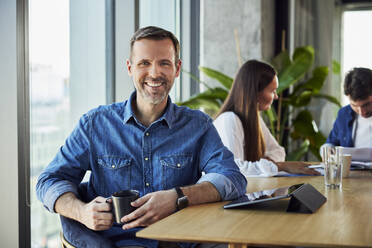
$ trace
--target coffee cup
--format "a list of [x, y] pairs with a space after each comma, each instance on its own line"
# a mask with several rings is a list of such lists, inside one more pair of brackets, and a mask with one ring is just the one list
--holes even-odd
[[136, 208], [131, 205], [131, 201], [132, 202], [139, 198], [139, 192], [136, 190], [122, 190], [117, 192], [116, 192], [110, 197], [112, 200], [112, 212], [114, 216], [114, 219], [116, 223], [122, 223], [121, 220], [122, 217], [134, 211]]
[[345, 178], [349, 176], [350, 169], [352, 158], [353, 157], [349, 154], [343, 154], [341, 155], [340, 156], [340, 161], [342, 164], [342, 177]]

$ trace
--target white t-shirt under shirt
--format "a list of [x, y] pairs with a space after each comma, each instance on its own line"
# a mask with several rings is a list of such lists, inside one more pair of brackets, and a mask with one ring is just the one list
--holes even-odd
[[357, 117], [354, 122], [353, 125], [353, 130], [354, 138], [353, 136], [354, 142], [354, 147], [358, 148], [359, 147], [372, 147], [372, 117], [364, 118], [359, 115], [357, 115]]
[[[352, 137], [354, 144], [354, 148], [359, 148], [372, 147], [372, 117], [364, 118], [357, 114], [355, 120], [353, 121], [352, 132]], [[334, 144], [326, 143], [321, 146], [319, 150], [321, 155], [322, 153], [323, 148], [324, 148], [328, 146], [334, 146], [332, 145]]]
[[[234, 155], [235, 161], [239, 167], [242, 174], [247, 177], [254, 176], [275, 176], [278, 172], [278, 167], [272, 162], [265, 159], [261, 159], [258, 161], [244, 161], [244, 132], [242, 124], [238, 116], [232, 112], [224, 112], [215, 119], [214, 124], [221, 138], [223, 143]], [[272, 135], [260, 116], [260, 123], [266, 146], [265, 157], [268, 157], [274, 161], [280, 162], [285, 160], [285, 152], [284, 148], [280, 146]]]

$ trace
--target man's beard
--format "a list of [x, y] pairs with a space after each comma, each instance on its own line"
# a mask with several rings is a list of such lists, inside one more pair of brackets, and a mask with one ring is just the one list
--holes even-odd
[[150, 94], [147, 93], [149, 92], [143, 91], [141, 93], [142, 97], [148, 101], [149, 102], [155, 105], [159, 104], [160, 103], [164, 100], [168, 93], [169, 92], [165, 91], [160, 95], [156, 95], [158, 96], [154, 97]]
[[[138, 92], [141, 94], [142, 98], [151, 103], [155, 105], [156, 105], [164, 101], [164, 100], [167, 96], [170, 90], [169, 86], [170, 84], [168, 80], [164, 77], [159, 77], [155, 78], [146, 78], [142, 80], [140, 84], [142, 87], [140, 91]], [[155, 94], [155, 96], [148, 91], [147, 92], [146, 87], [150, 87], [151, 86], [146, 86], [146, 81], [159, 82], [160, 82], [163, 84], [159, 87], [164, 87], [164, 91]]]

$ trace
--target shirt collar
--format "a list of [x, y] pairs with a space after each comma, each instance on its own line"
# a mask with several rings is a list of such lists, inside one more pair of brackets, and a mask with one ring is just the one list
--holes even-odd
[[[172, 102], [170, 97], [168, 96], [166, 109], [163, 115], [157, 120], [154, 123], [156, 122], [165, 121], [169, 128], [171, 128], [175, 117], [174, 114], [175, 114], [174, 110], [175, 106]], [[126, 123], [132, 118], [136, 120], [136, 118], [132, 108], [132, 103], [135, 99], [136, 95], [136, 91], [134, 91], [131, 95], [125, 107], [123, 122]]]
[[135, 98], [136, 94], [136, 91], [134, 91], [131, 95], [127, 102], [125, 106], [124, 112], [124, 116], [123, 121], [125, 123], [127, 123], [131, 117], [135, 118], [135, 116], [132, 109], [132, 102]]
[[355, 121], [353, 120], [357, 117], [357, 113], [352, 109], [350, 103], [348, 106], [347, 104], [346, 111], [347, 113], [350, 118], [349, 122], [350, 121]]
[[354, 111], [352, 109], [350, 104], [349, 104], [346, 109], [346, 111], [347, 111], [349, 115], [353, 115], [354, 113]]

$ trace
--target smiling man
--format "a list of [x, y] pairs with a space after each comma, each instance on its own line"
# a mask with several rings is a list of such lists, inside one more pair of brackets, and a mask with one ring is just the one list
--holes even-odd
[[[234, 162], [232, 153], [223, 145], [209, 117], [201, 112], [178, 106], [172, 103], [168, 95], [174, 83], [175, 78], [180, 75], [181, 61], [179, 57], [179, 42], [172, 33], [157, 27], [145, 27], [135, 33], [131, 41], [131, 54], [126, 64], [136, 90], [127, 101], [99, 107], [90, 111], [81, 118], [77, 126], [60, 149], [55, 158], [40, 175], [37, 184], [37, 195], [47, 209], [60, 214], [64, 237], [75, 247], [159, 247], [158, 241], [135, 238], [135, 233], [140, 228], [151, 224], [187, 206], [204, 203], [237, 198], [246, 192], [246, 180]], [[113, 223], [113, 218], [109, 197], [115, 192], [127, 189], [139, 190], [141, 197], [132, 203], [136, 210], [120, 219], [124, 224]], [[89, 182], [85, 184], [80, 184], [86, 171], [91, 171]], [[171, 245], [168, 243], [164, 244], [160, 243], [160, 247]], [[189, 244], [182, 244], [186, 248]]]
[[365, 68], [354, 68], [353, 70], [349, 71], [345, 78], [344, 85], [344, 93], [349, 99], [350, 104], [344, 107], [339, 110], [337, 118], [325, 144], [321, 147], [332, 145], [330, 146], [357, 147], [372, 147], [372, 70]]

